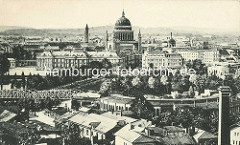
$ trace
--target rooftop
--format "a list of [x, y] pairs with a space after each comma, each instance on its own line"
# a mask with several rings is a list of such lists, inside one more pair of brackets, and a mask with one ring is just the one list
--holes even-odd
[[168, 134], [167, 136], [163, 137], [164, 142], [168, 144], [172, 144], [170, 145], [175, 144], [195, 144], [194, 140], [192, 138], [189, 134], [185, 133], [180, 133], [176, 134]]
[[109, 97], [107, 97], [101, 98], [101, 100], [109, 102], [116, 103], [127, 104], [132, 102], [134, 98], [132, 97], [123, 96], [118, 94], [113, 94]]
[[[94, 130], [101, 131], [99, 132], [106, 133], [114, 128], [117, 124], [118, 120], [115, 120], [101, 115], [95, 114], [91, 114], [79, 113], [77, 114], [69, 119], [69, 120], [78, 124], [81, 125], [85, 126], [90, 128], [93, 122], [94, 123], [95, 123], [96, 126], [95, 126]], [[97, 126], [96, 124], [97, 122]]]
[[196, 128], [195, 131], [196, 129], [196, 134], [192, 137], [196, 140], [205, 139], [207, 139], [217, 138], [217, 136], [209, 132], [199, 129]]
[[125, 116], [123, 116], [119, 114], [118, 115], [115, 111], [114, 113], [110, 112], [107, 112], [100, 115], [116, 120], [120, 120], [118, 121], [123, 120], [128, 123], [134, 122], [138, 120], [138, 119], [133, 118]]
[[0, 122], [6, 122], [14, 118], [17, 114], [14, 113], [7, 110], [4, 110], [0, 115]]
[[80, 93], [76, 93], [72, 96], [76, 97], [89, 98], [100, 98], [100, 94], [98, 93], [86, 92], [82, 92]]
[[117, 132], [116, 131], [115, 136], [119, 136], [124, 139], [132, 143], [142, 143], [146, 142], [147, 143], [152, 142], [156, 142], [156, 140], [145, 135], [135, 131], [131, 130], [130, 129], [130, 125], [131, 124], [127, 125], [121, 129]]

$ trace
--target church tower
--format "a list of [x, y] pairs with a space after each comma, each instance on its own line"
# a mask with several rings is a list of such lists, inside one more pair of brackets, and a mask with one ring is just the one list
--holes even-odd
[[89, 39], [89, 30], [88, 25], [87, 23], [85, 28], [84, 35], [84, 42], [87, 43], [88, 43]]
[[168, 47], [172, 48], [170, 47], [176, 47], [176, 42], [173, 38], [172, 36], [172, 32], [171, 31], [171, 36], [168, 42]]
[[139, 28], [138, 39], [138, 51], [141, 52], [142, 52], [142, 46], [141, 45], [142, 41], [141, 37], [142, 39], [141, 33]]
[[105, 50], [108, 51], [108, 42], [109, 38], [108, 35], [108, 31], [106, 31], [105, 38]]

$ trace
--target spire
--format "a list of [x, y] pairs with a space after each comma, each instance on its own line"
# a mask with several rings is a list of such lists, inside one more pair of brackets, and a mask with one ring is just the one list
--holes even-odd
[[107, 42], [108, 40], [108, 31], [106, 29], [106, 38], [105, 38]]
[[84, 35], [84, 40], [87, 44], [88, 42], [89, 34], [89, 30], [88, 25], [87, 23], [85, 28]]
[[125, 17], [125, 13], [123, 8], [122, 17]]
[[141, 35], [140, 28], [139, 31], [138, 35], [140, 38]]
[[172, 38], [172, 31], [171, 33], [171, 40]]

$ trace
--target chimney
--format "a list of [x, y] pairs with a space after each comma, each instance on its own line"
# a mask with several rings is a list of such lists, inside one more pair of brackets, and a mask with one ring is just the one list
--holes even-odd
[[231, 90], [229, 86], [221, 86], [219, 89], [219, 118], [218, 135], [218, 145], [225, 145], [230, 144], [230, 137], [229, 120], [229, 99], [231, 94]]
[[194, 135], [196, 131], [195, 126], [193, 126], [190, 128], [189, 135], [192, 136]]
[[129, 123], [129, 128], [130, 130], [134, 129], [134, 125], [131, 124], [133, 123]]
[[150, 126], [152, 125], [152, 121], [150, 119], [148, 122]]
[[145, 134], [148, 136], [152, 135], [150, 134], [150, 130], [147, 128], [145, 128]]

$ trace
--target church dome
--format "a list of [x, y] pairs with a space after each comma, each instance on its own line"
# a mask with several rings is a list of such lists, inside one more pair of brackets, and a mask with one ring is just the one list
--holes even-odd
[[172, 38], [169, 40], [169, 43], [174, 44], [177, 42]]
[[128, 29], [131, 29], [131, 23], [129, 19], [125, 17], [125, 14], [123, 10], [122, 15], [122, 17], [117, 20], [115, 24], [115, 29], [126, 29], [124, 28]]
[[123, 16], [117, 20], [115, 24], [115, 26], [131, 26], [131, 21], [130, 23], [129, 19], [124, 16]]
[[171, 36], [169, 42], [168, 40], [169, 44], [171, 44], [173, 46], [177, 45], [176, 44], [176, 40], [174, 38], [173, 40], [172, 33], [171, 31]]

